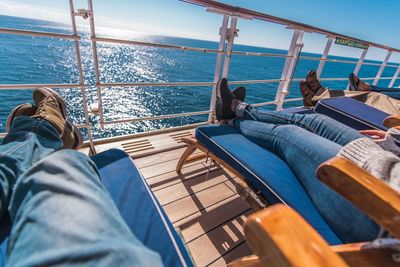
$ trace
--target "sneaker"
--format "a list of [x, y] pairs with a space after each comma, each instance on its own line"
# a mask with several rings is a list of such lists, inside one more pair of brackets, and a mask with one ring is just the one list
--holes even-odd
[[232, 91], [233, 95], [235, 95], [238, 100], [242, 102], [244, 102], [246, 94], [246, 90], [245, 87], [242, 86], [237, 88]]
[[300, 81], [300, 89], [303, 99], [303, 103], [305, 107], [310, 107], [314, 106], [312, 99], [316, 93], [315, 91], [311, 90], [308, 86], [307, 82], [305, 81]]
[[223, 78], [218, 81], [216, 89], [217, 98], [216, 113], [217, 119], [218, 121], [225, 120], [233, 119], [235, 117], [235, 113], [232, 109], [232, 101], [238, 98], [229, 90], [228, 85], [227, 78]]
[[6, 128], [8, 132], [15, 118], [19, 116], [32, 116], [34, 115], [36, 111], [36, 107], [30, 104], [26, 103], [27, 104], [22, 104], [15, 107], [10, 113], [7, 119], [6, 124]]
[[57, 93], [53, 90], [49, 88], [38, 88], [33, 93], [33, 99], [37, 108], [36, 113], [31, 117], [46, 120], [50, 123], [56, 128], [59, 133], [64, 145], [63, 148], [75, 149], [79, 149], [83, 143], [83, 139], [82, 135], [77, 127], [67, 120], [67, 115], [66, 104], [63, 98]]
[[317, 77], [317, 74], [315, 70], [311, 70], [307, 73], [306, 80], [307, 85], [312, 91], [316, 92], [322, 87]]
[[370, 91], [370, 85], [362, 81], [353, 73], [352, 72], [349, 76], [349, 83], [350, 91]]

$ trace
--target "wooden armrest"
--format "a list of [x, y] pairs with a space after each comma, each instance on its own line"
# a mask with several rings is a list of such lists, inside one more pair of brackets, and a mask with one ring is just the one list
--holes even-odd
[[343, 158], [336, 157], [322, 164], [317, 171], [317, 176], [326, 184], [353, 203], [357, 207], [382, 226], [397, 238], [400, 238], [400, 194], [385, 183], [351, 162]]
[[396, 127], [396, 126], [400, 126], [400, 115], [391, 115], [384, 119], [383, 123], [384, 125], [385, 126], [389, 128]]
[[400, 264], [396, 261], [395, 257], [398, 252], [392, 248], [380, 248], [366, 247], [367, 243], [353, 243], [349, 244], [345, 244], [333, 246], [331, 247], [333, 251], [339, 255], [343, 259], [351, 266], [374, 267], [378, 266], [393, 267], [398, 267]]
[[249, 245], [258, 257], [263, 266], [268, 266], [273, 267], [277, 266], [282, 267], [312, 267], [323, 266], [327, 267], [332, 266], [348, 266], [341, 257], [334, 253], [324, 239], [298, 214], [290, 208], [282, 204], [278, 204], [252, 214], [245, 223], [244, 230]]

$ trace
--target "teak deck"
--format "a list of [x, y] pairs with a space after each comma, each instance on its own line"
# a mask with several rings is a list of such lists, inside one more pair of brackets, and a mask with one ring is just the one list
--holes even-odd
[[[170, 151], [159, 152], [140, 158], [133, 156], [135, 163], [149, 184], [173, 224], [180, 232], [197, 266], [224, 266], [235, 259], [252, 254], [244, 239], [242, 226], [247, 216], [253, 212], [249, 206], [239, 196], [234, 189], [237, 179], [233, 174], [219, 166], [203, 160], [197, 161], [184, 166], [181, 174], [176, 173], [175, 168], [179, 158], [185, 149], [175, 138], [167, 138], [181, 133], [172, 133], [140, 138], [138, 140], [145, 139], [150, 143], [155, 140], [162, 143], [162, 151], [170, 144]], [[135, 143], [137, 140], [128, 140], [112, 146], [121, 148], [123, 144], [130, 142]], [[182, 132], [183, 136], [188, 136], [188, 131], [191, 135], [192, 130]], [[152, 151], [157, 149], [157, 145], [153, 145]], [[107, 144], [108, 149], [112, 144]]]

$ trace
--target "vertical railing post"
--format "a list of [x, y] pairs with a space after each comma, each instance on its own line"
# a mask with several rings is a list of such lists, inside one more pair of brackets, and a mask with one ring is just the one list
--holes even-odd
[[389, 83], [389, 88], [395, 87], [394, 86], [394, 85], [400, 72], [400, 64], [397, 68], [397, 69], [394, 75], [391, 80], [390, 85]]
[[[365, 49], [364, 48], [359, 58], [354, 70], [353, 71], [354, 74], [357, 75], [358, 75], [359, 72], [363, 64], [368, 51], [368, 48]], [[348, 82], [346, 90], [349, 90], [350, 89], [350, 85]]]
[[335, 38], [329, 37], [326, 44], [325, 48], [318, 66], [316, 73], [317, 73], [317, 77], [320, 78], [325, 64], [331, 47], [334, 39]]
[[[216, 84], [220, 78], [221, 72], [222, 64], [224, 53], [219, 52], [217, 55], [216, 64], [214, 75], [214, 83], [211, 94], [210, 107], [210, 112], [209, 117], [208, 119], [209, 123], [214, 123], [215, 119], [215, 115], [216, 95]], [[229, 15], [223, 15], [222, 25], [219, 32], [220, 38], [218, 49], [220, 51], [224, 51], [225, 49], [225, 45], [227, 33], [229, 19]]]
[[237, 31], [236, 27], [237, 25], [237, 17], [233, 16], [231, 19], [229, 29], [228, 38], [227, 42], [225, 55], [223, 68], [222, 77], [227, 78], [228, 76], [229, 69], [231, 57], [232, 49], [235, 37], [236, 37]]
[[293, 34], [292, 40], [288, 51], [278, 88], [275, 99], [277, 107], [275, 108], [278, 110], [282, 109], [284, 101], [285, 96], [289, 93], [289, 87], [295, 70], [295, 66], [302, 46], [302, 40], [304, 31], [300, 30], [295, 30]]
[[87, 0], [88, 4], [88, 8], [90, 12], [90, 20], [91, 40], [93, 57], [95, 73], [96, 85], [97, 94], [98, 98], [98, 107], [100, 119], [100, 126], [103, 130], [104, 129], [104, 125], [103, 106], [101, 92], [101, 87], [99, 86], [100, 82], [100, 76], [98, 60], [97, 44], [95, 39], [96, 37], [94, 20], [94, 16], [92, 0]]
[[[81, 87], [81, 92], [82, 96], [83, 106], [85, 118], [85, 122], [88, 134], [89, 142], [91, 151], [94, 155], [96, 153], [94, 144], [93, 139], [89, 117], [88, 109], [87, 104], [86, 89], [85, 87]], [[79, 84], [81, 85], [85, 85], [83, 73], [83, 69], [81, 59], [81, 55], [80, 51], [79, 40], [75, 38], [74, 42], [76, 54], [77, 65], [79, 73]], [[73, 0], [69, 0], [70, 6], [71, 20], [73, 35], [77, 36], [78, 35], [76, 23], [76, 18]]]
[[379, 70], [372, 84], [373, 85], [377, 85], [378, 82], [385, 68], [392, 53], [393, 52], [389, 50], [384, 60], [381, 65]]
[[353, 72], [355, 75], [359, 75], [358, 74], [362, 66], [368, 51], [368, 48], [365, 49], [364, 48], [357, 63], [355, 68]]

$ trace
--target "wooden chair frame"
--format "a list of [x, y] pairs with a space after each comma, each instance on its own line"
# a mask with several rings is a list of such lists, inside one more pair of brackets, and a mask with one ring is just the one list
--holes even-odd
[[[217, 163], [225, 168], [231, 172], [237, 177], [242, 181], [236, 184], [236, 190], [240, 197], [246, 201], [252, 209], [256, 211], [265, 208], [268, 204], [246, 181], [243, 175], [238, 172], [223, 160], [218, 157], [210, 151], [200, 143], [193, 137], [185, 138], [182, 138], [182, 142], [187, 144], [187, 148], [183, 153], [178, 162], [176, 168], [176, 173], [181, 173], [183, 166], [192, 162], [209, 157], [212, 161]], [[204, 152], [204, 153], [192, 155], [197, 150]]]

